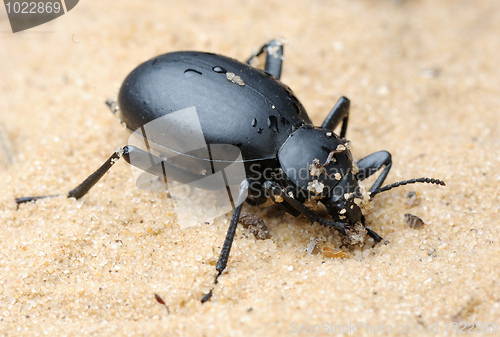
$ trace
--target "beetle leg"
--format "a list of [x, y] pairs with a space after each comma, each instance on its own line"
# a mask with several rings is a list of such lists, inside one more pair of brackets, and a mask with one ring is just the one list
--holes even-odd
[[[237, 206], [234, 210], [222, 249], [216, 266], [217, 274], [214, 280], [214, 285], [218, 284], [218, 279], [226, 268], [231, 248], [234, 238], [236, 229], [240, 215], [242, 207], [247, 195], [250, 184], [253, 180], [249, 179], [245, 179], [240, 186], [240, 190], [237, 201]], [[213, 288], [202, 298], [201, 302], [203, 303], [207, 301], [211, 298], [214, 288]]]
[[265, 44], [245, 62], [250, 65], [253, 59], [261, 55], [265, 50], [266, 52], [265, 71], [269, 73], [278, 79], [280, 79], [281, 75], [283, 59], [283, 41], [279, 39], [275, 39]]
[[208, 190], [218, 189], [220, 186], [220, 182], [216, 181], [209, 185], [205, 180], [201, 180], [207, 176], [205, 176], [180, 167], [173, 164], [155, 155], [134, 146], [128, 145], [123, 148], [123, 158], [131, 165], [158, 177], [163, 177], [166, 183], [167, 177], [177, 182], [184, 184], [188, 184], [191, 186], [201, 188]]
[[312, 222], [317, 222], [322, 225], [328, 227], [332, 227], [336, 229], [339, 233], [343, 235], [347, 235], [347, 230], [350, 227], [345, 223], [331, 221], [324, 219], [318, 215], [313, 211], [306, 206], [301, 203], [297, 200], [291, 197], [281, 189], [279, 185], [271, 181], [266, 181], [263, 185], [264, 190], [274, 197], [278, 196], [286, 202], [296, 210], [308, 218]]
[[350, 100], [342, 95], [339, 99], [328, 115], [325, 119], [321, 126], [321, 127], [332, 131], [341, 123], [342, 123], [340, 135], [341, 138], [345, 138], [347, 129], [350, 103]]
[[248, 196], [246, 200], [247, 203], [252, 206], [258, 206], [264, 204], [267, 200], [267, 196], [263, 192], [261, 183], [256, 180], [249, 178], [250, 184], [248, 192]]
[[[110, 156], [106, 162], [79, 185], [75, 188], [68, 192], [67, 197], [73, 197], [77, 199], [81, 198], [83, 196], [96, 184], [121, 156], [121, 150], [116, 152], [111, 156]], [[47, 196], [23, 197], [15, 198], [18, 205], [22, 203], [33, 201], [44, 198], [50, 198], [59, 196], [63, 195], [51, 195]]]
[[375, 246], [375, 245], [383, 240], [383, 238], [378, 234], [367, 226], [363, 224], [363, 225], [367, 232], [369, 236], [373, 238], [374, 240], [375, 241], [373, 246]]
[[259, 57], [264, 51], [268, 44], [267, 42], [266, 44], [262, 45], [258, 51], [254, 53], [247, 59], [245, 63], [248, 65], [250, 65], [254, 58]]
[[281, 75], [283, 59], [283, 42], [280, 40], [272, 40], [267, 46], [266, 50], [266, 54], [265, 71], [273, 75], [278, 79], [280, 79]]
[[379, 170], [382, 166], [386, 166], [382, 172], [373, 185], [370, 189], [370, 193], [374, 191], [381, 187], [387, 176], [389, 172], [392, 165], [392, 158], [390, 153], [386, 151], [378, 151], [367, 156], [359, 160], [357, 163], [359, 171], [356, 174], [356, 180], [361, 181], [372, 175]]
[[[221, 183], [216, 181], [209, 186], [206, 181], [202, 180], [205, 176], [179, 167], [168, 162], [148, 152], [130, 145], [116, 151], [105, 163], [75, 188], [68, 192], [67, 197], [79, 199], [85, 195], [104, 175], [121, 156], [131, 165], [137, 167], [154, 175], [165, 178], [169, 177], [177, 182], [189, 184], [195, 187], [199, 187], [207, 189], [211, 189], [212, 184], [214, 189], [218, 189]], [[17, 204], [33, 201], [44, 198], [51, 198], [63, 195], [50, 195], [46, 196], [33, 196], [16, 198]], [[197, 185], [196, 181], [200, 181], [201, 186]]]

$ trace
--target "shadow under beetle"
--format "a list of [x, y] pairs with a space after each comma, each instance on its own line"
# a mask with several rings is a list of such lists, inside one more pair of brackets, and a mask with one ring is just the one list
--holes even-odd
[[[216, 267], [215, 285], [226, 267], [243, 202], [261, 206], [269, 197], [294, 216], [303, 215], [311, 221], [336, 229], [346, 240], [360, 228], [365, 228], [368, 235], [379, 243], [383, 238], [366, 226], [361, 207], [377, 194], [399, 186], [418, 182], [445, 185], [442, 180], [427, 178], [412, 179], [381, 187], [392, 165], [390, 152], [381, 151], [368, 155], [357, 162], [353, 161], [346, 135], [349, 113], [349, 99], [341, 97], [319, 128], [313, 125], [304, 108], [289, 87], [280, 82], [284, 46], [279, 40], [273, 40], [263, 46], [244, 63], [217, 54], [198, 52], [173, 52], [156, 57], [140, 65], [127, 76], [120, 89], [117, 103], [107, 103], [131, 131], [136, 130], [148, 123], [172, 112], [195, 106], [197, 111], [207, 144], [229, 144], [238, 147], [241, 152], [247, 178], [242, 182], [229, 227]], [[78, 199], [86, 194], [121, 156], [132, 165], [157, 176], [187, 182], [204, 178], [195, 160], [208, 160], [192, 154], [180, 154], [177, 165], [129, 144], [117, 151], [96, 171], [66, 195]], [[331, 218], [326, 219], [304, 204], [311, 200], [322, 202]], [[382, 172], [368, 192], [364, 190], [360, 182], [382, 168]], [[265, 72], [250, 66], [250, 61], [266, 52]], [[154, 141], [167, 149], [171, 141], [166, 130], [163, 138]], [[16, 198], [18, 204], [50, 196]], [[209, 300], [213, 289], [203, 297], [202, 302]], [[337, 126], [341, 126], [339, 135], [332, 132]], [[145, 160], [130, 160], [132, 155]], [[151, 167], [151, 157], [157, 164]]]

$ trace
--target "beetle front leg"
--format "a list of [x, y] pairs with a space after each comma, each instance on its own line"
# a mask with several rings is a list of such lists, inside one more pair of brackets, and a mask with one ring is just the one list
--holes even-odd
[[[240, 186], [240, 190], [237, 201], [230, 223], [223, 246], [216, 266], [217, 273], [214, 280], [214, 286], [218, 283], [218, 279], [226, 268], [230, 252], [234, 238], [236, 230], [242, 207], [247, 195], [250, 184], [253, 180], [247, 179], [242, 182]], [[213, 293], [214, 288], [213, 288], [202, 298], [201, 302], [203, 303], [209, 300]]]
[[270, 181], [266, 181], [263, 185], [264, 190], [276, 199], [277, 195], [296, 210], [308, 218], [312, 222], [317, 222], [323, 226], [335, 228], [342, 235], [347, 235], [348, 224], [340, 222], [332, 221], [327, 220], [322, 218], [309, 208], [290, 196], [282, 190], [280, 186], [274, 182]]
[[281, 75], [283, 59], [283, 40], [275, 39], [265, 44], [245, 62], [250, 65], [251, 61], [266, 51], [265, 71], [269, 73], [278, 79], [280, 79]]
[[386, 151], [378, 151], [367, 156], [359, 160], [357, 163], [359, 171], [356, 174], [356, 178], [358, 181], [362, 181], [375, 173], [380, 170], [381, 166], [386, 166], [382, 172], [373, 185], [370, 189], [370, 193], [374, 191], [381, 187], [387, 176], [389, 172], [392, 165], [392, 158], [390, 153]]
[[321, 126], [321, 127], [332, 131], [341, 123], [342, 123], [340, 135], [341, 138], [345, 138], [347, 129], [350, 103], [350, 101], [347, 97], [342, 96], [337, 102], [328, 115], [325, 119]]

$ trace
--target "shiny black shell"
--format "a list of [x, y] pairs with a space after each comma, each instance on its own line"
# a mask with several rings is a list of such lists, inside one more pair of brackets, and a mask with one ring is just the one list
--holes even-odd
[[[270, 159], [275, 158], [281, 146], [296, 129], [303, 125], [313, 125], [306, 111], [290, 89], [270, 74], [228, 57], [209, 53], [197, 52], [174, 52], [155, 57], [141, 64], [126, 77], [119, 92], [118, 103], [121, 119], [130, 130], [134, 131], [147, 123], [170, 113], [194, 106], [198, 114], [203, 133], [207, 144], [228, 144], [236, 146], [240, 149], [244, 161]], [[154, 140], [161, 146], [171, 150], [172, 139], [166, 129], [161, 138]], [[230, 80], [232, 74], [240, 77], [242, 82], [236, 83]]]

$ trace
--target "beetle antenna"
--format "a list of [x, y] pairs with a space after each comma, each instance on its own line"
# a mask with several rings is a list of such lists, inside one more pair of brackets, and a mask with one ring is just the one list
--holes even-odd
[[370, 193], [371, 200], [377, 194], [390, 190], [397, 187], [409, 184], [420, 183], [426, 183], [435, 184], [443, 186], [446, 186], [445, 182], [441, 180], [432, 178], [427, 178], [424, 177], [420, 178], [416, 178], [408, 180], [398, 182], [388, 185], [382, 187], [371, 192]]

